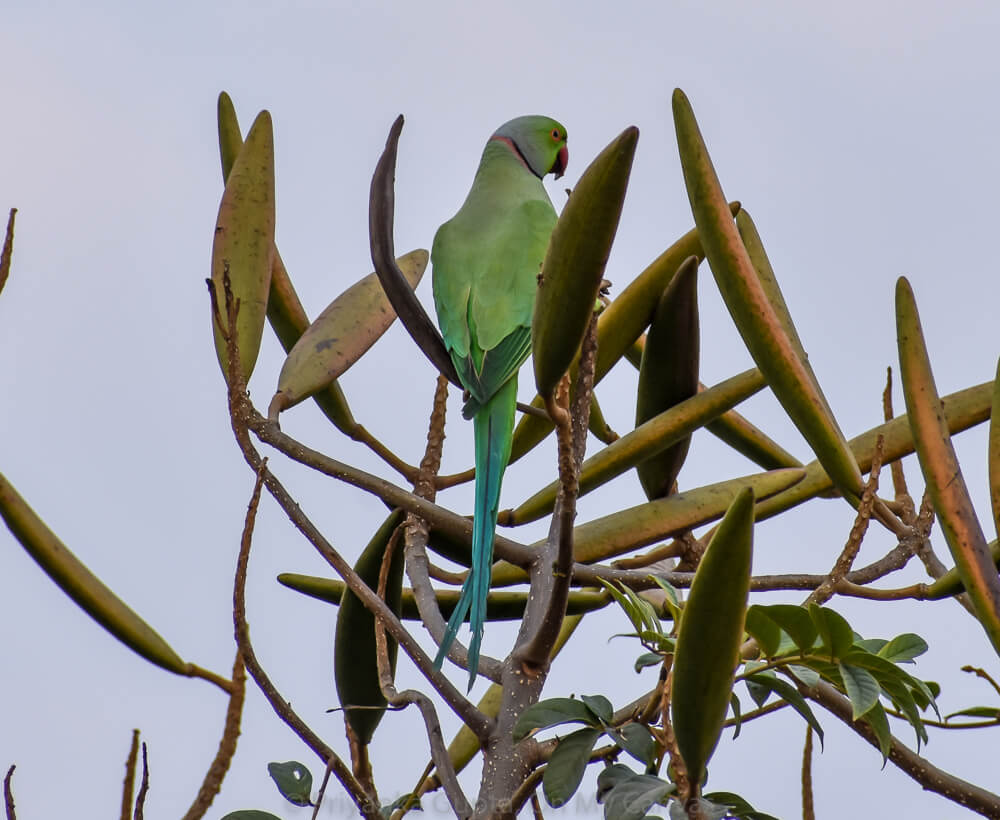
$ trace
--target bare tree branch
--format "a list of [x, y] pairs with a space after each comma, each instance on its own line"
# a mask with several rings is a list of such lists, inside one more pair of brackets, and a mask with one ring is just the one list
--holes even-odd
[[16, 208], [10, 208], [3, 246], [0, 250], [0, 291], [1, 293], [9, 275], [13, 248], [14, 230], [15, 217], [17, 212]]
[[234, 662], [232, 676], [232, 689], [226, 713], [223, 732], [217, 752], [208, 770], [192, 805], [181, 820], [200, 820], [208, 810], [221, 789], [222, 784], [236, 751], [245, 697], [246, 681], [246, 673], [241, 653], [238, 648]]
[[138, 729], [133, 729], [130, 750], [126, 762], [126, 771], [123, 783], [123, 790], [120, 816], [121, 820], [130, 820], [133, 806], [135, 778], [139, 749], [139, 741], [140, 733]]
[[17, 764], [12, 764], [6, 773], [3, 784], [6, 820], [16, 820], [15, 807], [11, 783], [12, 777]]
[[[913, 751], [893, 736], [889, 753], [889, 760], [926, 790], [934, 792], [985, 817], [1000, 818], [1000, 796], [961, 779], [937, 767]], [[822, 706], [853, 730], [875, 748], [880, 749], [879, 741], [873, 729], [862, 720], [853, 721], [850, 701], [829, 684], [822, 682], [808, 688], [799, 682], [798, 686], [804, 695]]]
[[[424, 720], [432, 758], [438, 773], [439, 780], [456, 815], [463, 820], [471, 815], [472, 809], [459, 783], [445, 745], [439, 719], [431, 700], [422, 693], [412, 689], [400, 692], [395, 688], [392, 669], [389, 662], [385, 628], [381, 621], [375, 620], [376, 653], [380, 688], [388, 704], [399, 709], [411, 704], [417, 706]], [[381, 600], [385, 601], [388, 576], [393, 551], [398, 548], [398, 539], [392, 538], [387, 546], [380, 569], [377, 594]], [[433, 487], [432, 480], [433, 476], [429, 476], [429, 486]]]
[[145, 801], [149, 788], [149, 772], [147, 754], [147, 744], [143, 741], [141, 745], [142, 761], [142, 775], [134, 809], [133, 820], [143, 820], [144, 816], [144, 807]]

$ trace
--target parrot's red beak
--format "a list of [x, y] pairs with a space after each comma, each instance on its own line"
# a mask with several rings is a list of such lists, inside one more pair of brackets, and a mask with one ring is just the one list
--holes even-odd
[[568, 148], [564, 145], [559, 151], [556, 159], [551, 170], [555, 179], [559, 179], [564, 173], [568, 164]]

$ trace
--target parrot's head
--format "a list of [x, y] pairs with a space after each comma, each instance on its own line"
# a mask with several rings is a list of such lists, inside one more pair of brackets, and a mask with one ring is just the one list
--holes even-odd
[[567, 134], [566, 129], [558, 122], [548, 117], [536, 115], [529, 115], [512, 119], [500, 127], [490, 139], [502, 141], [510, 145], [530, 170], [541, 179], [551, 172], [557, 179], [562, 176], [568, 163]]

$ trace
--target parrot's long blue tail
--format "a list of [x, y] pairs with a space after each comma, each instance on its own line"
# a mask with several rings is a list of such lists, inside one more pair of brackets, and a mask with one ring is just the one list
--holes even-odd
[[475, 498], [471, 565], [457, 605], [449, 620], [445, 634], [434, 662], [436, 668], [440, 667], [464, 620], [469, 615], [471, 634], [468, 652], [470, 678], [469, 690], [475, 682], [486, 613], [486, 605], [491, 575], [493, 547], [502, 478], [510, 456], [513, 433], [517, 388], [515, 375], [474, 415], [475, 445]]

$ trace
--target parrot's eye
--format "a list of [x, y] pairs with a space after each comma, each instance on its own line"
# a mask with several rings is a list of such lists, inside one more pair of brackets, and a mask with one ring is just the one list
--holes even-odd
[[560, 133], [558, 129], [553, 129], [551, 133], [552, 138], [555, 140], [559, 140], [560, 138]]

